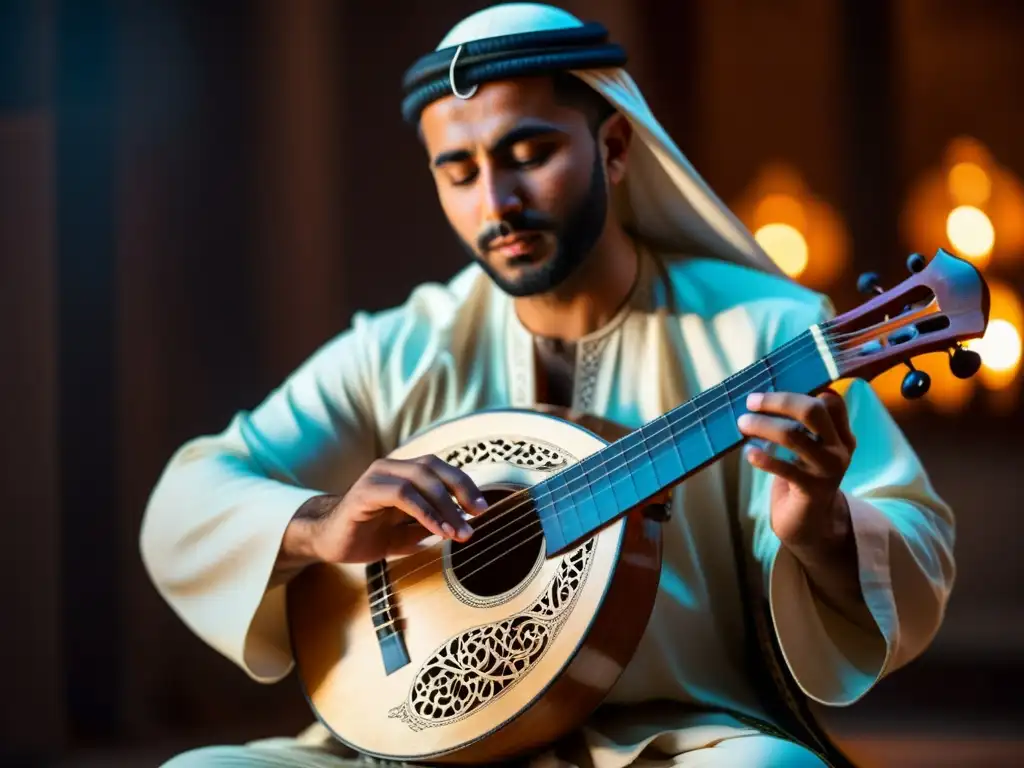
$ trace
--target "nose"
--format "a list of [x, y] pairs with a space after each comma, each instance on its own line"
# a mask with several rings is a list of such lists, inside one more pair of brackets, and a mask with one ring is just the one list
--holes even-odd
[[480, 195], [481, 193], [480, 212], [483, 223], [503, 221], [511, 212], [521, 212], [523, 208], [522, 196], [517, 188], [518, 184], [514, 174], [498, 172], [488, 169], [481, 173]]

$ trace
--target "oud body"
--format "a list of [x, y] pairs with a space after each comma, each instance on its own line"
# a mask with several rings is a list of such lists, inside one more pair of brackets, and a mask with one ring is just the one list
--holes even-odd
[[655, 505], [642, 504], [564, 552], [551, 557], [537, 509], [540, 504], [523, 492], [607, 445], [607, 439], [568, 420], [539, 412], [508, 410], [472, 414], [426, 430], [391, 454], [394, 459], [434, 454], [466, 472], [483, 491], [491, 508], [474, 521], [475, 533], [466, 543], [443, 541], [416, 555], [368, 565], [320, 565], [306, 570], [290, 584], [288, 602], [293, 649], [307, 699], [323, 724], [342, 742], [362, 753], [410, 762], [487, 763], [542, 747], [578, 726], [601, 703], [630, 660], [648, 622], [657, 590], [661, 564], [661, 534]]
[[[861, 276], [862, 289], [874, 297], [856, 309], [809, 329], [722, 382], [622, 437], [555, 416], [529, 411], [488, 411], [447, 422], [422, 433], [391, 454], [396, 459], [433, 454], [466, 472], [487, 495], [489, 510], [473, 520], [474, 534], [466, 543], [440, 542], [416, 555], [363, 565], [319, 565], [305, 570], [288, 585], [288, 619], [299, 676], [313, 711], [336, 738], [363, 754], [409, 762], [488, 764], [544, 747], [580, 725], [609, 692], [630, 660], [648, 623], [658, 586], [661, 564], [661, 535], [653, 500], [744, 442], [736, 423], [751, 392], [775, 391], [814, 394], [842, 378], [871, 378], [918, 355], [946, 349], [954, 375], [965, 378], [977, 372], [981, 357], [960, 343], [983, 335], [989, 321], [989, 289], [975, 266], [940, 249], [929, 264], [917, 253], [907, 260], [912, 275], [892, 290], [881, 290], [874, 275]], [[930, 386], [926, 373], [912, 368], [903, 383], [904, 396], [921, 397]]]

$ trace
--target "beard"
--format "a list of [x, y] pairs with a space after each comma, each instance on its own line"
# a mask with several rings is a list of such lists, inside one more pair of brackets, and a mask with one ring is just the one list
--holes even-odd
[[[608, 205], [605, 177], [600, 151], [596, 149], [589, 188], [582, 198], [571, 210], [561, 223], [544, 215], [530, 211], [511, 213], [498, 224], [489, 225], [477, 239], [476, 248], [460, 237], [461, 244], [501, 290], [512, 297], [524, 297], [546, 293], [561, 285], [584, 263], [604, 229]], [[555, 236], [554, 254], [540, 264], [526, 266], [515, 279], [506, 278], [488, 261], [485, 255], [490, 242], [503, 235], [510, 235], [520, 231], [551, 233]]]

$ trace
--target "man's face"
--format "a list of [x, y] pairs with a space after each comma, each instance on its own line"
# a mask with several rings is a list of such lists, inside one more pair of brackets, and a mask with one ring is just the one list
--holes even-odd
[[449, 96], [426, 107], [421, 118], [421, 127], [442, 209], [465, 247], [502, 290], [516, 297], [547, 292], [560, 284], [582, 264], [602, 233], [606, 221], [608, 194], [602, 157], [585, 115], [578, 109], [557, 102], [551, 81], [543, 77], [484, 84], [468, 101]]

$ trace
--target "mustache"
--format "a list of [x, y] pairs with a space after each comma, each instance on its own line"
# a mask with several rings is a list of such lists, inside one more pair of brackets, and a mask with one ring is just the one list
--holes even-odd
[[520, 231], [547, 232], [554, 232], [557, 228], [555, 222], [541, 214], [530, 211], [510, 213], [500, 221], [488, 223], [476, 238], [476, 243], [480, 252], [486, 251], [494, 240], [501, 237], [506, 237]]

